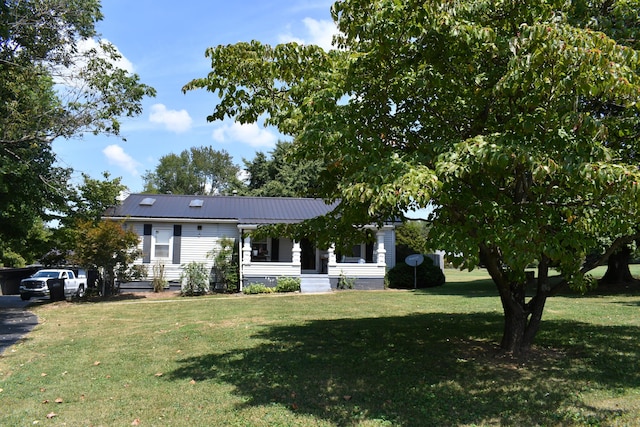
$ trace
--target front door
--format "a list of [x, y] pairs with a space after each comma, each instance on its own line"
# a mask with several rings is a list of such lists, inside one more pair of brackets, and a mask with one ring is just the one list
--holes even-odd
[[316, 252], [314, 244], [309, 240], [305, 238], [301, 242], [301, 267], [302, 271], [307, 271], [316, 272]]

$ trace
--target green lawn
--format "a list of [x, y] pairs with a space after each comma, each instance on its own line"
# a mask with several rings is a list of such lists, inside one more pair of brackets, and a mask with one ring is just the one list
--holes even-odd
[[142, 426], [332, 426], [619, 425], [640, 425], [640, 315], [640, 295], [567, 295], [549, 300], [535, 350], [528, 361], [497, 357], [496, 342], [500, 339], [502, 324], [500, 303], [485, 274], [447, 271], [447, 285], [426, 291], [346, 291], [322, 295], [220, 296], [164, 300], [136, 299], [114, 302], [41, 304], [33, 308], [42, 322], [26, 339], [0, 356], [0, 425]]

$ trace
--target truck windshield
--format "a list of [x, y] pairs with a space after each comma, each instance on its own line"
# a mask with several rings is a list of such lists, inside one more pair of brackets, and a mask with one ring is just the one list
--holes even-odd
[[59, 273], [56, 271], [40, 271], [36, 273], [31, 277], [38, 278], [57, 278]]

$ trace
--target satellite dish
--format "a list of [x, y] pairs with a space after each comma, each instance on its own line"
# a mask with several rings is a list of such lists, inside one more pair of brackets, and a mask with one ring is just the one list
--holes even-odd
[[405, 259], [405, 263], [410, 266], [415, 267], [423, 263], [425, 257], [421, 254], [414, 254], [407, 256]]

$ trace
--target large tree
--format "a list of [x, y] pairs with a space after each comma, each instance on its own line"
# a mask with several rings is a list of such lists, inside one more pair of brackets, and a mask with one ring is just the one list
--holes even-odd
[[148, 171], [143, 177], [145, 184], [145, 192], [202, 195], [223, 194], [230, 189], [237, 187], [237, 176], [239, 169], [233, 162], [232, 158], [226, 150], [216, 150], [211, 147], [202, 146], [184, 150], [178, 155], [172, 153], [161, 157], [155, 171]]
[[104, 296], [119, 293], [119, 282], [126, 282], [146, 276], [146, 267], [134, 265], [134, 261], [143, 255], [138, 248], [139, 238], [136, 232], [125, 227], [122, 222], [107, 220], [96, 222], [83, 220], [76, 223], [76, 230], [82, 237], [75, 242], [74, 251], [70, 258], [74, 264], [99, 272], [99, 282], [98, 287]]
[[[556, 265], [565, 281], [584, 291], [591, 281], [583, 274], [634, 235], [640, 206], [640, 172], [628, 154], [637, 151], [640, 54], [634, 49], [639, 1], [568, 2], [564, 1], [509, 2], [489, 0], [441, 1], [341, 0], [333, 4], [332, 13], [340, 32], [335, 49], [327, 53], [318, 47], [290, 43], [272, 47], [256, 41], [208, 49], [213, 69], [207, 76], [188, 83], [183, 90], [204, 88], [220, 96], [210, 120], [232, 117], [241, 122], [251, 122], [263, 115], [283, 133], [295, 136], [298, 156], [323, 161], [322, 195], [330, 200], [341, 200], [331, 219], [305, 225], [325, 227], [337, 240], [350, 223], [383, 222], [412, 208], [434, 205], [430, 238], [437, 247], [446, 249], [468, 268], [476, 267], [481, 257], [497, 287], [506, 320], [501, 346], [507, 352], [520, 353], [529, 349], [538, 330], [546, 301], [563, 284], [549, 279], [549, 266]], [[525, 267], [538, 261], [537, 285], [533, 297], [527, 299]], [[591, 264], [585, 266], [585, 255], [607, 238], [611, 243]]]
[[20, 239], [36, 223], [64, 205], [68, 195], [66, 190], [70, 171], [56, 166], [51, 144], [54, 139], [80, 137], [84, 132], [119, 134], [118, 117], [138, 115], [141, 111], [141, 101], [144, 96], [155, 94], [153, 89], [139, 82], [139, 77], [117, 65], [121, 57], [114, 46], [100, 40], [95, 30], [95, 23], [102, 19], [99, 0], [5, 0], [0, 5], [0, 146], [0, 252], [21, 251]]
[[65, 266], [72, 262], [72, 256], [80, 245], [85, 245], [84, 241], [89, 228], [99, 226], [106, 211], [119, 203], [119, 199], [126, 190], [126, 186], [122, 184], [120, 177], [112, 178], [108, 172], [103, 172], [103, 179], [95, 179], [86, 174], [82, 174], [82, 182], [74, 188], [70, 188], [68, 192], [68, 198], [64, 207], [59, 207], [61, 214], [57, 222], [57, 226], [49, 229], [49, 233], [47, 237], [46, 250], [38, 254], [38, 260], [45, 265], [54, 266]]
[[49, 253], [46, 262], [55, 265], [66, 265], [70, 263], [98, 272], [99, 287], [104, 295], [118, 292], [117, 281], [129, 281], [133, 278], [139, 278], [147, 272], [139, 266], [134, 266], [133, 262], [141, 255], [138, 249], [139, 237], [133, 230], [125, 228], [122, 222], [102, 220], [105, 212], [117, 205], [122, 194], [126, 189], [119, 177], [111, 178], [108, 172], [103, 172], [103, 179], [94, 179], [83, 173], [83, 182], [77, 186], [69, 201], [59, 228], [54, 231], [54, 237], [57, 247]]

